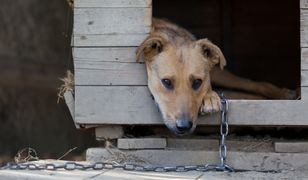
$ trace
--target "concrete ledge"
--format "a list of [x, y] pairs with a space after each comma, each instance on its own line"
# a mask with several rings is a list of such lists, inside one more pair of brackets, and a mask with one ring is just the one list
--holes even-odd
[[308, 151], [308, 142], [275, 142], [274, 144], [275, 148], [275, 152], [288, 153], [307, 153]]
[[117, 147], [120, 149], [162, 149], [166, 148], [167, 144], [166, 139], [164, 138], [122, 138], [117, 140]]
[[[190, 150], [148, 150], [122, 151], [115, 149], [91, 148], [87, 150], [86, 157], [88, 161], [115, 161], [121, 163], [133, 163], [145, 165], [145, 164], [158, 165], [193, 165], [209, 163], [219, 163], [218, 151]], [[228, 156], [227, 162], [235, 168], [242, 170], [270, 171], [293, 170], [308, 170], [308, 153], [284, 153], [262, 152], [241, 152], [229, 151]]]

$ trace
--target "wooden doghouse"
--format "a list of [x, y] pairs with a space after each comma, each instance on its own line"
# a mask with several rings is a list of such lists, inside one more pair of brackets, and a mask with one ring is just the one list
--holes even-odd
[[[271, 79], [265, 79], [279, 85], [285, 85], [291, 89], [301, 88], [301, 98], [297, 100], [230, 100], [228, 117], [230, 126], [242, 126], [295, 127], [308, 126], [308, 0], [295, 1], [291, 0], [285, 3], [279, 1], [209, 0], [186, 1], [182, 0], [121, 0], [75, 0], [74, 9], [74, 24], [72, 42], [75, 73], [75, 96], [73, 101], [68, 101], [76, 125], [80, 128], [96, 128], [96, 139], [116, 139], [121, 137], [123, 132], [121, 126], [126, 125], [163, 125], [162, 119], [152, 99], [147, 86], [146, 70], [144, 64], [135, 62], [135, 50], [147, 36], [150, 30], [152, 16], [168, 18], [183, 26], [201, 38], [206, 35], [221, 47], [227, 58], [232, 60], [233, 52], [237, 53], [236, 57], [242, 62], [249, 56], [250, 60], [245, 63], [261, 68], [260, 64], [266, 62], [268, 69], [262, 69], [258, 75], [265, 77], [275, 77]], [[281, 154], [267, 151], [259, 153], [242, 154], [238, 152], [231, 152], [231, 161], [238, 167], [249, 170], [277, 170], [295, 168], [308, 168], [302, 159], [308, 159], [308, 154]], [[171, 162], [164, 157], [174, 157], [174, 163], [187, 162], [200, 163], [210, 160], [217, 159], [217, 152], [196, 151], [190, 152], [174, 151], [176, 152], [165, 151], [149, 156], [147, 151], [138, 154], [154, 158], [161, 157], [153, 161], [165, 163]], [[219, 114], [199, 117], [199, 125], [219, 125]], [[154, 141], [150, 141], [151, 148], [166, 146], [166, 141]], [[262, 11], [263, 16], [251, 18], [249, 13], [254, 11]], [[198, 145], [205, 143], [218, 146], [218, 141], [198, 142]], [[99, 150], [88, 150], [88, 154], [97, 156]], [[304, 144], [291, 144], [292, 147], [298, 146], [302, 149], [308, 146]], [[263, 42], [256, 45], [255, 40], [264, 38], [268, 44]], [[167, 141], [167, 145], [177, 144], [181, 140]], [[232, 39], [236, 35], [236, 46], [232, 49]], [[237, 22], [237, 27], [232, 27], [231, 21]], [[268, 72], [276, 72], [276, 75], [267, 76]], [[245, 142], [238, 142], [235, 147], [245, 144]], [[244, 36], [248, 31], [254, 36]], [[252, 70], [248, 68], [245, 73], [249, 74]], [[294, 14], [288, 14], [290, 8]], [[275, 147], [282, 145], [275, 142]], [[238, 8], [242, 11], [231, 11]], [[271, 56], [274, 51], [277, 56]], [[243, 161], [237, 161], [238, 157]], [[258, 147], [259, 143], [253, 146]]]
[[[151, 28], [152, 8], [152, 0], [75, 0], [73, 39], [72, 43], [75, 74], [75, 108], [74, 117], [75, 123], [81, 127], [99, 127], [109, 125], [119, 126], [124, 125], [162, 125], [163, 123], [160, 115], [156, 108], [148, 90], [146, 73], [144, 64], [135, 63], [135, 50], [148, 34]], [[308, 86], [308, 32], [307, 28], [308, 20], [308, 0], [300, 0], [300, 36], [301, 58], [301, 66], [299, 72], [301, 72], [301, 100], [230, 100], [230, 108], [229, 117], [230, 125], [245, 125], [252, 126], [256, 125], [277, 126], [304, 126], [308, 125]], [[200, 117], [199, 124], [204, 125], [215, 125], [219, 123], [217, 115]], [[225, 27], [228, 31], [228, 26]]]

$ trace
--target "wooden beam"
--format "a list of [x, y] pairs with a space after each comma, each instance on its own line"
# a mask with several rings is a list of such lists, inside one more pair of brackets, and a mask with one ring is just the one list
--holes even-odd
[[75, 0], [74, 3], [74, 8], [80, 8], [91, 7], [95, 8], [108, 7], [112, 8], [119, 7], [151, 7], [152, 3], [152, 0]]
[[308, 9], [301, 9], [300, 26], [301, 43], [301, 47], [308, 47], [308, 29], [307, 31], [308, 25]]
[[72, 45], [75, 47], [90, 47], [99, 46], [97, 47], [104, 46], [118, 47], [123, 46], [121, 47], [130, 46], [139, 46], [144, 40], [148, 35], [149, 34], [129, 34], [131, 35], [123, 34], [96, 34], [98, 35], [92, 34], [74, 34], [73, 36], [73, 40]]
[[[136, 53], [137, 47], [98, 47], [90, 48], [92, 47], [84, 48], [77, 47], [73, 48], [73, 56], [75, 63], [76, 66], [80, 66], [82, 69], [82, 65], [78, 65], [81, 64], [101, 62], [118, 62], [122, 63], [125, 62], [136, 63]], [[307, 50], [307, 57], [305, 52], [304, 56], [308, 58], [308, 48]]]
[[145, 34], [150, 32], [151, 26], [151, 8], [82, 8], [78, 8], [74, 10], [74, 25], [73, 34], [75, 35], [90, 34], [94, 35], [95, 34], [126, 34], [124, 35], [133, 34]]
[[[154, 124], [163, 125], [163, 120], [146, 86], [76, 86], [75, 96], [76, 98], [75, 105], [75, 119], [76, 123], [93, 125], [98, 124], [126, 124], [130, 125], [135, 124]], [[308, 116], [307, 105], [307, 101], [295, 100], [230, 100], [230, 105], [229, 120], [231, 125], [247, 125], [251, 126], [256, 125], [284, 125], [293, 126], [308, 125], [307, 116]], [[215, 125], [219, 124], [219, 114], [201, 116], [198, 120], [199, 124], [210, 125]], [[308, 94], [308, 88], [302, 88], [304, 94]]]
[[308, 70], [308, 48], [301, 48], [301, 70]]
[[308, 70], [302, 70], [301, 73], [301, 86], [306, 87], [308, 86]]
[[80, 63], [80, 61], [75, 61], [75, 84], [78, 85], [147, 85], [147, 76], [146, 69], [144, 64], [134, 63], [125, 63], [103, 62], [93, 62]]
[[300, 0], [300, 8], [304, 9], [308, 8], [308, 0]]

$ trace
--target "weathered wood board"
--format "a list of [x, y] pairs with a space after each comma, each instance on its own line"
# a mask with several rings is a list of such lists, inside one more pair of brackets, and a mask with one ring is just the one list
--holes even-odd
[[[75, 117], [76, 123], [83, 124], [163, 124], [161, 116], [156, 107], [146, 86], [76, 86]], [[308, 125], [307, 115], [308, 117], [307, 105], [306, 101], [298, 100], [230, 100], [229, 122], [233, 125]], [[219, 115], [213, 115], [200, 117], [199, 124], [219, 124]], [[302, 88], [303, 94], [308, 94], [308, 88]]]
[[90, 34], [94, 35], [95, 34], [126, 34], [124, 35], [133, 34], [146, 34], [150, 31], [151, 25], [151, 18], [146, 18], [151, 16], [151, 8], [76, 8], [74, 11], [74, 18], [75, 16], [73, 33], [76, 35], [81, 34], [86, 34], [84, 35]]
[[308, 8], [308, 0], [300, 0], [300, 7], [304, 9], [305, 7], [305, 9]]
[[145, 34], [130, 34], [129, 36], [124, 34], [108, 34], [88, 35], [81, 35], [75, 34], [73, 38], [73, 46], [76, 47], [80, 47], [107, 46], [111, 47], [128, 46], [137, 46], [141, 44], [144, 39], [149, 35]]
[[[301, 47], [308, 47], [308, 9], [301, 9], [300, 26], [301, 26], [300, 29], [301, 43]], [[302, 6], [306, 6], [304, 7], [307, 8], [306, 4], [308, 3], [306, 2], [301, 2]]]
[[96, 0], [85, 1], [79, 0], [75, 2], [74, 15], [73, 42], [73, 46], [123, 46], [137, 46], [145, 39], [151, 28], [152, 16], [151, 0], [127, 0], [129, 1], [117, 0], [113, 1], [109, 0], [104, 0], [100, 1]]
[[145, 66], [144, 64], [132, 63], [125, 63], [103, 62], [96, 62], [81, 64], [77, 62], [75, 66], [76, 71], [75, 72], [76, 81], [76, 85], [147, 85], [147, 76]]
[[[85, 63], [105, 62], [128, 62], [135, 63], [136, 61], [136, 53], [137, 47], [92, 47], [82, 48], [77, 47], [73, 48], [73, 54], [74, 62], [78, 67], [79, 65], [78, 64], [82, 63], [87, 64]], [[307, 64], [308, 64], [308, 50], [307, 48], [307, 52], [302, 55], [305, 57], [307, 53]]]
[[308, 86], [308, 70], [302, 70], [301, 73], [301, 86], [306, 87]]
[[90, 7], [94, 8], [107, 7], [115, 8], [116, 7], [151, 7], [152, 3], [152, 0], [75, 0], [74, 3], [74, 8], [79, 8]]
[[308, 70], [308, 48], [302, 48], [301, 51], [301, 69], [304, 70]]

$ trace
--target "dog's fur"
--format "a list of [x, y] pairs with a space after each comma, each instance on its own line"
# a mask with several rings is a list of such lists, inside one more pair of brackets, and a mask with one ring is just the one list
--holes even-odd
[[[178, 134], [190, 133], [196, 128], [196, 121], [199, 112], [202, 114], [207, 113], [211, 113], [219, 111], [221, 107], [220, 103], [220, 99], [216, 92], [212, 91], [211, 83], [223, 87], [243, 90], [255, 93], [266, 97], [280, 99], [286, 99], [293, 98], [294, 93], [287, 89], [281, 89], [269, 83], [254, 82], [243, 78], [238, 77], [223, 69], [226, 64], [225, 57], [219, 48], [207, 39], [196, 40], [194, 36], [186, 30], [168, 21], [154, 18], [152, 29], [149, 36], [147, 37], [137, 50], [137, 62], [143, 57], [146, 65], [148, 80], [148, 86], [161, 112], [165, 123], [169, 129]], [[166, 88], [161, 81], [167, 78], [171, 83], [173, 88]], [[202, 82], [200, 87], [196, 89], [191, 88], [195, 80], [201, 80]], [[178, 128], [182, 123], [186, 123], [191, 121], [193, 126], [182, 129]]]

